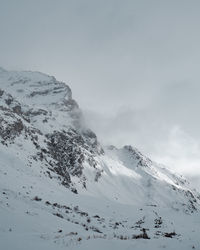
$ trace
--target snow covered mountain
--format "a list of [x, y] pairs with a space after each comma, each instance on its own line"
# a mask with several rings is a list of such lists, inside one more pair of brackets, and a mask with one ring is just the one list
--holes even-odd
[[131, 146], [125, 146], [120, 149], [113, 146], [104, 147], [99, 143], [96, 135], [85, 125], [82, 113], [77, 104], [72, 98], [71, 90], [66, 84], [58, 81], [53, 77], [37, 72], [11, 72], [0, 68], [0, 241], [1, 249], [5, 250], [66, 249], [161, 249], [200, 249], [199, 231], [200, 225], [200, 196], [184, 178], [173, 173], [144, 156], [135, 148]]

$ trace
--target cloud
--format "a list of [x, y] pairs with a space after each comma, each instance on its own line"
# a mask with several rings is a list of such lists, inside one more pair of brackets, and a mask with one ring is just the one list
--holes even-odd
[[89, 125], [97, 134], [100, 140], [104, 144], [113, 144], [119, 147], [129, 144], [137, 147], [145, 154], [157, 162], [165, 165], [174, 171], [189, 177], [190, 179], [198, 175], [200, 179], [200, 144], [197, 138], [194, 137], [188, 133], [179, 125], [164, 124], [158, 117], [154, 121], [148, 111], [134, 110], [128, 108], [124, 108], [112, 115], [100, 114], [89, 111], [85, 112], [86, 119]]
[[191, 176], [200, 175], [200, 143], [184, 131], [182, 130], [180, 126], [174, 126], [168, 133], [166, 141], [163, 141], [159, 143], [156, 147], [156, 149], [153, 157], [159, 162], [166, 165], [180, 173], [184, 173], [186, 175]]

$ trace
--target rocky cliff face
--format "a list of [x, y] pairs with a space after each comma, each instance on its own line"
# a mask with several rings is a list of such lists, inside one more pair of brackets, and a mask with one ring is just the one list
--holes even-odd
[[[35, 154], [30, 153], [29, 157], [31, 156], [33, 160], [38, 161], [45, 162], [49, 174], [49, 170], [56, 172], [63, 185], [70, 187], [71, 183], [71, 176], [78, 176], [82, 182], [85, 187], [85, 178], [83, 174], [83, 162], [87, 161], [91, 167], [95, 170], [96, 164], [94, 156], [103, 154], [103, 150], [99, 144], [96, 135], [90, 130], [83, 125], [82, 114], [77, 104], [72, 98], [71, 90], [66, 84], [59, 82], [54, 78], [37, 72], [9, 72], [1, 69], [0, 76], [0, 110], [1, 114], [0, 123], [0, 129], [1, 143], [9, 147], [9, 144], [14, 143], [19, 139], [28, 141], [34, 148]], [[73, 186], [72, 191], [77, 192]]]

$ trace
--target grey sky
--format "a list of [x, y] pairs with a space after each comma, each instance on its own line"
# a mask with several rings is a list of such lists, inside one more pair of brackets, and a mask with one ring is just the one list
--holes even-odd
[[97, 0], [57, 0], [0, 0], [0, 65], [8, 69], [38, 70], [53, 75], [58, 79], [66, 82], [72, 89], [74, 98], [78, 101], [85, 114], [89, 124], [99, 136], [104, 143], [113, 143], [119, 146], [128, 143], [136, 146], [154, 159], [161, 161], [187, 173], [200, 173], [200, 158], [199, 151], [200, 131], [199, 133], [200, 119], [198, 112], [200, 87], [200, 51], [199, 47], [200, 41], [200, 1], [170, 0], [166, 1], [142, 0]]

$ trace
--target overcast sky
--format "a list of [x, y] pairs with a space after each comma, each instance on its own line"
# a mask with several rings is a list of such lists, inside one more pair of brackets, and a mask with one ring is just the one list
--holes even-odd
[[6, 69], [25, 70], [37, 70], [53, 75], [59, 80], [64, 81], [72, 88], [74, 98], [77, 100], [85, 115], [90, 127], [95, 131], [103, 143], [111, 143], [120, 146], [126, 144], [132, 144], [152, 158], [170, 166], [176, 170], [188, 174], [200, 174], [200, 117], [199, 113], [200, 97], [200, 0], [169, 0], [165, 1], [159, 0], [120, 0], [20, 0], [0, 0], [0, 65]]

